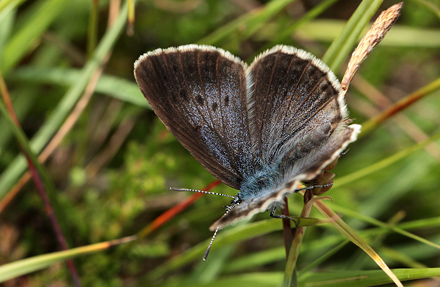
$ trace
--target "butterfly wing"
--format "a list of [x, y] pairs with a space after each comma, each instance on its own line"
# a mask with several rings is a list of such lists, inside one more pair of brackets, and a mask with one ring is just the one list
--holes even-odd
[[235, 189], [239, 189], [243, 176], [250, 171], [251, 147], [249, 132], [247, 110], [245, 65], [238, 59], [223, 50], [208, 46], [187, 45], [176, 48], [171, 48], [164, 50], [159, 49], [141, 56], [135, 64], [135, 77], [145, 97], [166, 127], [193, 156], [215, 177]]
[[346, 127], [348, 114], [346, 110], [341, 87], [336, 77], [325, 64], [307, 52], [290, 47], [282, 46], [277, 46], [256, 58], [249, 68], [247, 80], [251, 82], [249, 94], [249, 119], [251, 140], [254, 154], [258, 154], [263, 165], [274, 165], [282, 176], [277, 188], [255, 196], [248, 196], [238, 205], [233, 208], [209, 228], [213, 230], [252, 216], [257, 213], [265, 211], [274, 204], [282, 204], [284, 197], [294, 192], [299, 182], [313, 179], [318, 174], [329, 164], [334, 161], [348, 144], [356, 140], [357, 135], [360, 131], [360, 125], [353, 125]]
[[154, 51], [141, 56], [135, 64], [135, 76], [142, 92], [166, 127], [199, 162], [217, 178], [233, 188], [239, 189], [242, 181], [266, 165], [273, 165], [282, 175], [282, 180], [277, 188], [269, 192], [250, 197], [239, 204], [212, 225], [211, 229], [220, 228], [266, 210], [274, 204], [279, 204], [285, 196], [296, 191], [298, 182], [312, 179], [327, 165], [337, 158], [344, 148], [355, 139], [360, 130], [359, 124], [346, 127], [347, 113], [340, 85], [333, 73], [321, 62], [306, 52], [289, 47], [278, 46], [264, 53], [256, 59], [249, 69], [238, 59], [223, 50], [207, 46], [188, 45], [180, 47]]
[[[224, 215], [210, 226], [210, 230], [214, 232], [217, 228], [221, 229], [236, 222], [250, 218], [256, 214], [268, 210], [274, 204], [280, 205], [285, 197], [295, 192], [299, 183], [317, 174], [326, 166], [335, 160], [348, 145], [350, 143], [356, 140], [357, 135], [360, 131], [361, 126], [353, 124], [349, 126], [328, 141], [325, 149], [320, 149], [309, 161], [309, 163], [304, 165], [304, 173], [299, 174], [291, 178], [288, 183], [277, 189], [271, 192], [258, 197], [255, 197], [241, 203], [230, 210]], [[326, 161], [322, 161], [323, 157], [327, 159]]]
[[338, 81], [326, 65], [307, 52], [291, 47], [277, 46], [259, 56], [249, 68], [249, 76], [254, 85], [249, 103], [252, 141], [257, 142], [255, 146], [265, 164], [278, 163], [283, 167], [293, 165], [321, 146], [340, 126], [344, 125], [347, 115], [344, 99], [338, 96], [342, 90]]

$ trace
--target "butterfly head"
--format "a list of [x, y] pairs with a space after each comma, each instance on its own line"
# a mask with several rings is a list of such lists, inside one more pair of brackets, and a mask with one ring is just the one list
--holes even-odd
[[227, 213], [242, 202], [242, 200], [240, 196], [240, 193], [236, 195], [231, 201], [229, 205], [225, 206], [226, 212]]

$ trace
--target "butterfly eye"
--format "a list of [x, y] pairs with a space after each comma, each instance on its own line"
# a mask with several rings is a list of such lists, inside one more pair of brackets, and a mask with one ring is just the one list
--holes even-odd
[[241, 200], [239, 196], [237, 195], [232, 201], [231, 199], [230, 205], [226, 206], [225, 207], [227, 211], [228, 211], [237, 205], [241, 203]]

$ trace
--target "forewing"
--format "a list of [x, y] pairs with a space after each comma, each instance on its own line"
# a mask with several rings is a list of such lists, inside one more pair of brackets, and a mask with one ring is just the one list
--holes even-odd
[[249, 77], [253, 83], [249, 99], [251, 139], [254, 143], [254, 152], [260, 154], [264, 164], [278, 163], [282, 168], [299, 161], [310, 153], [320, 148], [322, 144], [326, 142], [338, 127], [342, 126], [347, 116], [344, 100], [338, 96], [341, 90], [340, 85], [333, 73], [319, 60], [307, 52], [290, 47], [282, 46], [277, 46], [258, 57], [249, 68]]
[[330, 163], [334, 161], [348, 145], [350, 143], [356, 140], [361, 128], [361, 125], [352, 125], [332, 136], [324, 148], [320, 149], [316, 154], [312, 154], [305, 160], [299, 163], [298, 168], [303, 171], [290, 179], [291, 180], [278, 189], [260, 196], [243, 202], [233, 208], [210, 226], [210, 230], [214, 231], [218, 228], [221, 229], [228, 225], [233, 224], [239, 221], [251, 218], [255, 214], [268, 210], [273, 204], [282, 205], [284, 197], [296, 192], [299, 182], [310, 179], [319, 174], [322, 169]]
[[246, 102], [246, 86], [245, 65], [238, 59], [223, 50], [208, 46], [189, 45], [163, 50], [156, 50], [141, 56], [135, 64], [135, 77], [142, 92], [157, 115], [169, 130], [190, 153], [214, 176], [231, 187], [238, 189], [244, 175], [250, 167], [248, 163], [251, 161], [251, 147], [249, 135]]
[[231, 209], [209, 228], [213, 230], [251, 217], [255, 214], [283, 204], [283, 198], [297, 191], [298, 182], [311, 180], [319, 174], [325, 167], [336, 159], [349, 143], [355, 141], [361, 127], [357, 125], [345, 126], [348, 122], [346, 109], [339, 82], [327, 66], [307, 52], [290, 47], [278, 46], [258, 56], [248, 70], [248, 81], [252, 84], [248, 86], [249, 117], [251, 140], [253, 144], [253, 152], [259, 155], [263, 165], [273, 166], [281, 175], [278, 187], [271, 190], [260, 191], [254, 196], [248, 196], [242, 202]]

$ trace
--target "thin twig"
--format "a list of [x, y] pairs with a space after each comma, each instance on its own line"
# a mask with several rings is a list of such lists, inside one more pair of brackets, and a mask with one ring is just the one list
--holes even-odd
[[[111, 50], [103, 59], [102, 62], [92, 75], [81, 98], [77, 103], [73, 110], [60, 128], [41, 153], [38, 158], [40, 162], [44, 163], [47, 159], [55, 150], [63, 139], [73, 127], [84, 110], [87, 106], [95, 90], [96, 85], [111, 54]], [[18, 193], [31, 177], [31, 175], [28, 171], [21, 176], [21, 177], [13, 187], [9, 191], [5, 197], [0, 202], [0, 214], [12, 200]], [[110, 27], [114, 22], [119, 14], [119, 5], [112, 5], [119, 2], [115, 0], [110, 2], [113, 8], [109, 12], [109, 18], [108, 27]]]
[[[67, 250], [69, 249], [65, 238], [63, 234], [58, 221], [55, 213], [51, 204], [45, 188], [40, 176], [26, 149], [19, 142], [19, 146], [26, 159], [29, 169], [29, 171], [32, 177], [39, 195], [42, 200], [46, 213], [50, 220], [54, 232], [62, 250]], [[14, 110], [7, 87], [5, 83], [1, 73], [0, 74], [0, 90], [4, 99], [5, 105], [12, 120], [18, 129], [22, 130], [22, 128]], [[71, 275], [75, 286], [81, 286], [80, 280], [72, 259], [68, 259], [66, 262]]]
[[[286, 260], [288, 257], [290, 249], [293, 239], [291, 224], [290, 221], [292, 220], [283, 217], [282, 222], [283, 226], [284, 242], [286, 254]], [[288, 199], [284, 197], [284, 207], [282, 210], [282, 214], [287, 217], [290, 217], [288, 206]]]

